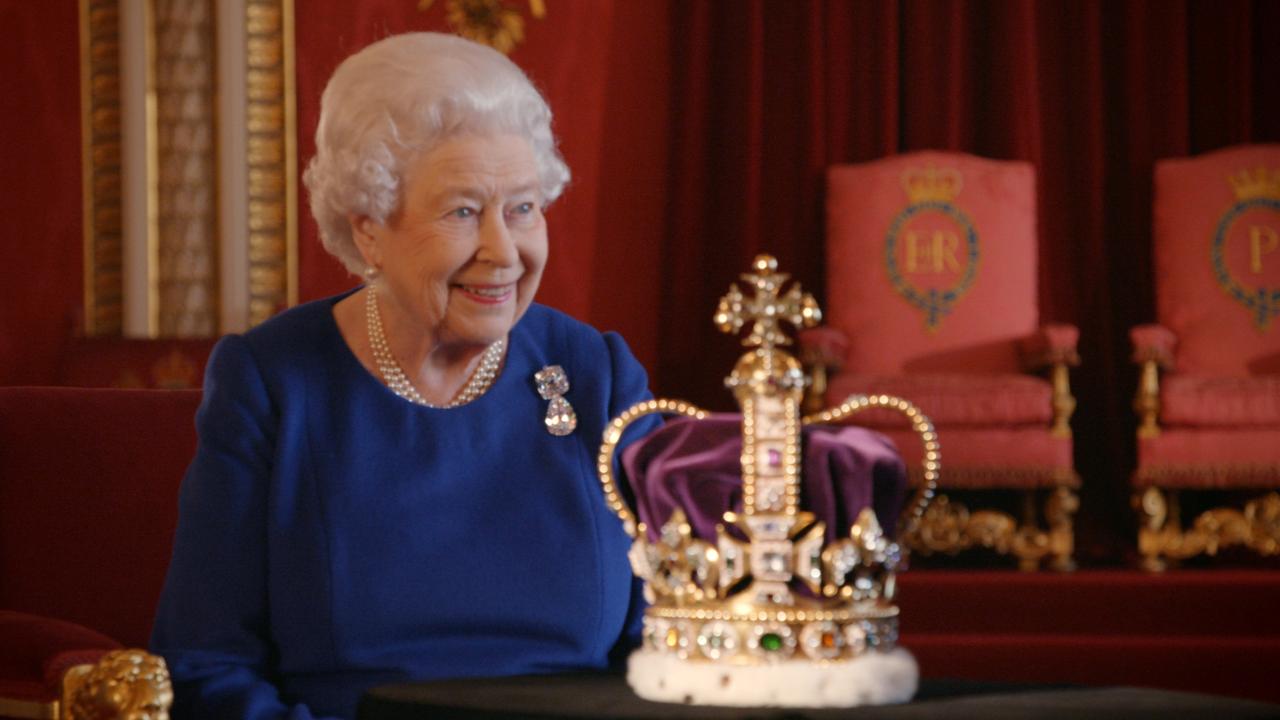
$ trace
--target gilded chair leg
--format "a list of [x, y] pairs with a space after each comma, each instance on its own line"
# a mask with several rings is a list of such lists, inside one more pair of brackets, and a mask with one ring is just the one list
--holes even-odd
[[1164, 552], [1166, 559], [1166, 567], [1172, 569], [1178, 567], [1182, 559], [1196, 554], [1201, 551], [1193, 546], [1199, 544], [1192, 538], [1188, 537], [1183, 524], [1180, 504], [1181, 496], [1178, 490], [1171, 489], [1166, 491], [1166, 497], [1168, 501], [1168, 518], [1165, 530], [1176, 538], [1176, 547], [1180, 552], [1176, 554], [1168, 547], [1164, 548]]
[[1133, 494], [1133, 505], [1139, 516], [1138, 546], [1141, 557], [1141, 568], [1149, 572], [1162, 572], [1168, 568], [1168, 563], [1164, 555], [1164, 550], [1172, 535], [1180, 535], [1179, 523], [1176, 517], [1176, 503], [1174, 509], [1175, 517], [1170, 528], [1170, 505], [1164, 493], [1158, 487], [1152, 486]]
[[1061, 572], [1070, 572], [1078, 568], [1074, 559], [1074, 515], [1080, 506], [1076, 493], [1069, 487], [1060, 484], [1051, 493], [1045, 504], [1045, 515], [1049, 532], [1050, 569]]
[[1014, 545], [1014, 551], [1018, 558], [1018, 569], [1023, 572], [1032, 572], [1039, 569], [1041, 559], [1047, 549], [1047, 538], [1039, 529], [1036, 490], [1026, 490], [1021, 493], [1021, 526], [1018, 531], [1018, 541]]

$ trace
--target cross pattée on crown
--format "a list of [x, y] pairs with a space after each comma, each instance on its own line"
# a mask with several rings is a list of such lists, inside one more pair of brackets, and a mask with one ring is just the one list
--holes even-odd
[[754, 323], [750, 335], [742, 340], [744, 345], [770, 347], [777, 345], [789, 345], [792, 341], [779, 329], [779, 321], [786, 321], [796, 327], [811, 327], [821, 321], [821, 312], [812, 295], [802, 292], [799, 283], [794, 283], [784, 297], [778, 297], [779, 290], [789, 277], [787, 273], [777, 273], [777, 260], [771, 256], [762, 254], [753, 261], [753, 272], [740, 276], [757, 290], [752, 298], [746, 299], [735, 283], [731, 285], [729, 291], [720, 301], [714, 320], [718, 328], [727, 333], [737, 333], [748, 320]]
[[743, 514], [725, 513], [725, 519], [746, 535], [750, 542], [741, 543], [722, 530], [718, 535], [719, 552], [727, 558], [749, 552], [754, 581], [751, 594], [755, 602], [791, 603], [788, 582], [798, 574], [802, 577], [818, 572], [824, 529], [809, 513], [799, 511], [801, 428], [800, 406], [806, 382], [800, 363], [790, 354], [777, 348], [792, 343], [779, 324], [784, 321], [798, 328], [816, 325], [822, 318], [816, 301], [795, 282], [783, 296], [778, 294], [789, 275], [777, 272], [777, 260], [762, 254], [753, 261], [753, 271], [741, 276], [755, 291], [748, 299], [734, 283], [720, 302], [714, 321], [723, 332], [737, 333], [750, 321], [753, 327], [743, 343], [751, 349], [740, 358], [726, 381], [742, 410], [742, 448]]

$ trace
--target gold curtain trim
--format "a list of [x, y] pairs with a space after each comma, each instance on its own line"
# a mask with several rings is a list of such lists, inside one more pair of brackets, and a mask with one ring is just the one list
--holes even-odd
[[82, 184], [84, 329], [85, 335], [119, 335], [123, 328], [123, 271], [121, 117], [118, 0], [80, 0]]
[[247, 54], [246, 61], [247, 127], [249, 303], [248, 320], [250, 326], [261, 323], [283, 308], [297, 303], [297, 266], [296, 110], [293, 0], [248, 0], [245, 11]]

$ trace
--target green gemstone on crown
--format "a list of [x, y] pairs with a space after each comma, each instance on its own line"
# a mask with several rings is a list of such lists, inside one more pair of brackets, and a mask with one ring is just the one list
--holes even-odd
[[759, 644], [762, 649], [771, 652], [775, 652], [781, 649], [783, 645], [783, 641], [780, 635], [771, 632], [763, 634], [760, 638]]

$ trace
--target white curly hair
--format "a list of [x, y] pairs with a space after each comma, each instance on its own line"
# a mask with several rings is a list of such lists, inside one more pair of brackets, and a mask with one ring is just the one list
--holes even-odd
[[324, 247], [357, 276], [363, 273], [366, 264], [353, 240], [349, 216], [365, 216], [384, 224], [399, 208], [407, 171], [419, 155], [451, 137], [468, 133], [513, 133], [526, 138], [535, 154], [544, 206], [555, 200], [570, 180], [569, 170], [559, 152], [551, 128], [552, 113], [545, 100], [524, 73], [504, 55], [488, 47], [452, 35], [420, 32], [392, 36], [370, 45], [344, 60], [332, 75], [321, 98], [321, 113], [316, 132], [316, 151], [303, 176]]

